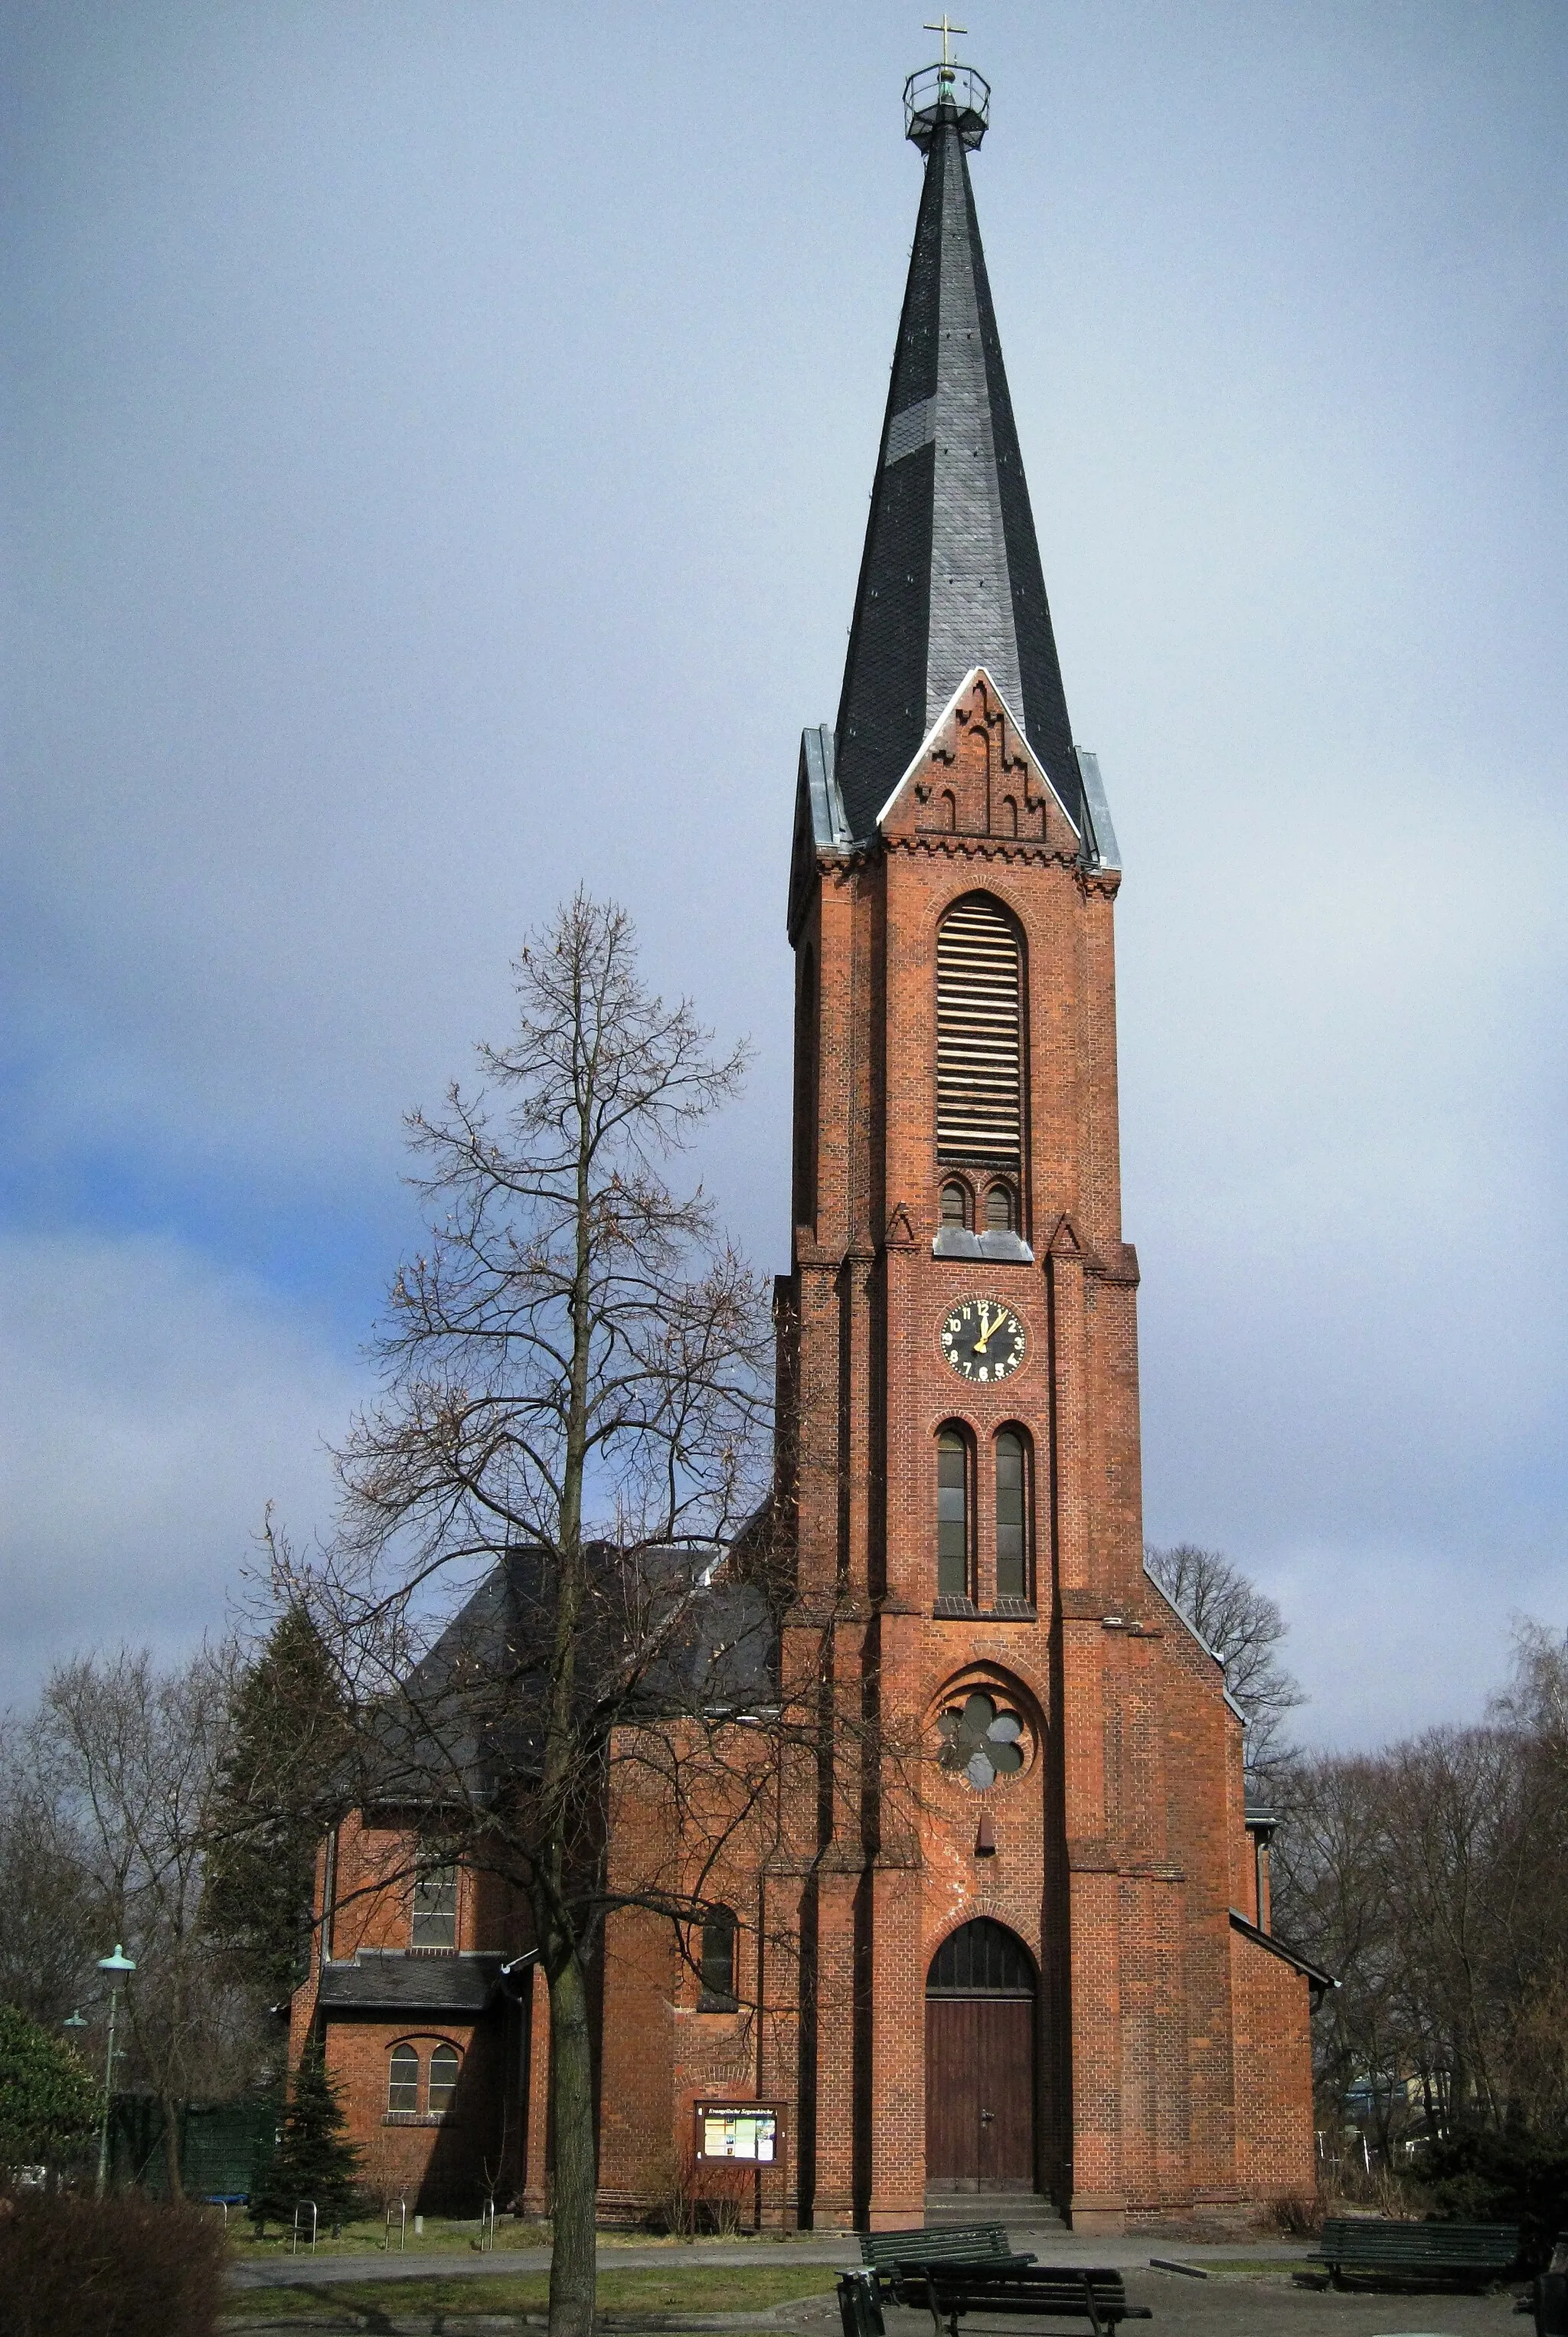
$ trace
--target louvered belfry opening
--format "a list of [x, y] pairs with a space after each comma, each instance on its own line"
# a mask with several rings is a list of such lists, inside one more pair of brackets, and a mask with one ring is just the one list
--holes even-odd
[[939, 930], [937, 954], [937, 1144], [940, 1162], [981, 1161], [1018, 1170], [1021, 1165], [1022, 1019], [1021, 1014], [1021, 953], [1017, 925], [1000, 904], [982, 895], [960, 899], [947, 913]]

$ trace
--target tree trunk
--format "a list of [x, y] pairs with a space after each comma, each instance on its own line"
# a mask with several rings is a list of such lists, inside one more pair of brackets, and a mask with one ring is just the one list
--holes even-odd
[[584, 1973], [576, 1955], [569, 1953], [558, 1971], [550, 1975], [550, 2085], [553, 2127], [553, 2243], [549, 2298], [549, 2337], [591, 2337], [596, 2301], [597, 2176], [592, 2074], [588, 1997]]
[[159, 2097], [163, 2124], [163, 2139], [169, 2198], [177, 2201], [183, 2198], [180, 2162], [180, 2105], [165, 2093]]

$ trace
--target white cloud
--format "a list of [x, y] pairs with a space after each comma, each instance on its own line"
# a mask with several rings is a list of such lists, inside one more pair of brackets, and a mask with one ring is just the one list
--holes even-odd
[[27, 1696], [51, 1659], [122, 1640], [173, 1656], [221, 1628], [268, 1500], [299, 1539], [328, 1521], [332, 1490], [321, 1440], [340, 1429], [356, 1393], [356, 1374], [307, 1320], [254, 1281], [222, 1270], [172, 1240], [90, 1236], [0, 1238], [0, 1504], [5, 1522], [0, 1558], [0, 1702]]
[[[911, 22], [888, 8], [842, 11], [828, 82], [811, 21], [700, 2], [684, 45], [646, 8], [569, 13], [542, 109], [526, 15], [485, 7], [272, 15], [153, 0], [137, 12], [43, 11], [19, 50], [11, 295], [16, 455], [12, 836], [0, 861], [13, 1100], [0, 1118], [0, 1167], [59, 1241], [15, 1237], [5, 1365], [21, 1401], [6, 1573], [13, 1676], [76, 1639], [210, 1618], [269, 1491], [303, 1527], [326, 1501], [316, 1446], [355, 1381], [307, 1310], [326, 1293], [354, 1335], [401, 1238], [398, 1123], [505, 1023], [509, 952], [579, 875], [633, 909], [655, 978], [758, 1042], [756, 1079], [699, 1164], [762, 1263], [784, 1263], [791, 983], [782, 913], [798, 728], [833, 716], [919, 178], [897, 116]], [[1564, 1080], [1568, 578], [1563, 566], [1560, 13], [1229, 5], [1155, 15], [1135, 0], [998, 6], [974, 48], [998, 94], [976, 191], [1077, 735], [1102, 752], [1128, 870], [1117, 919], [1128, 1228], [1138, 1246], [1150, 1530], [1220, 1542], [1281, 1591], [1324, 1727], [1442, 1716], [1500, 1657], [1511, 1606], [1562, 1616], [1568, 1384]], [[268, 1257], [300, 1302], [209, 1261]], [[182, 1240], [99, 1237], [138, 1214]]]

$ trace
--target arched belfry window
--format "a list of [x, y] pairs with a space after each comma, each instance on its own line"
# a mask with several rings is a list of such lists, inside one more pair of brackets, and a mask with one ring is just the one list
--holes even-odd
[[999, 1181], [991, 1186], [986, 1194], [985, 1206], [985, 1230], [1008, 1232], [1016, 1230], [1016, 1208], [1012, 1188], [1007, 1183]]
[[999, 903], [986, 895], [975, 894], [955, 903], [940, 922], [937, 947], [937, 1144], [940, 1161], [979, 1160], [1016, 1168], [1021, 1165], [1022, 1031], [1021, 990], [1022, 956], [1018, 924]]

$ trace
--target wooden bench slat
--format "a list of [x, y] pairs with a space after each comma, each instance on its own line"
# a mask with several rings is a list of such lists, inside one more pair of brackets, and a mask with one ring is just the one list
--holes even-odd
[[940, 2227], [917, 2227], [908, 2230], [860, 2234], [862, 2261], [878, 2268], [905, 2259], [968, 2261], [989, 2258], [1012, 2258], [1015, 2254], [1003, 2225], [992, 2224]]
[[1318, 2246], [1307, 2261], [1327, 2264], [1335, 2274], [1341, 2270], [1499, 2273], [1510, 2270], [1518, 2254], [1518, 2231], [1516, 2226], [1450, 2225], [1435, 2222], [1415, 2224], [1372, 2218], [1330, 2218], [1325, 2222]]

